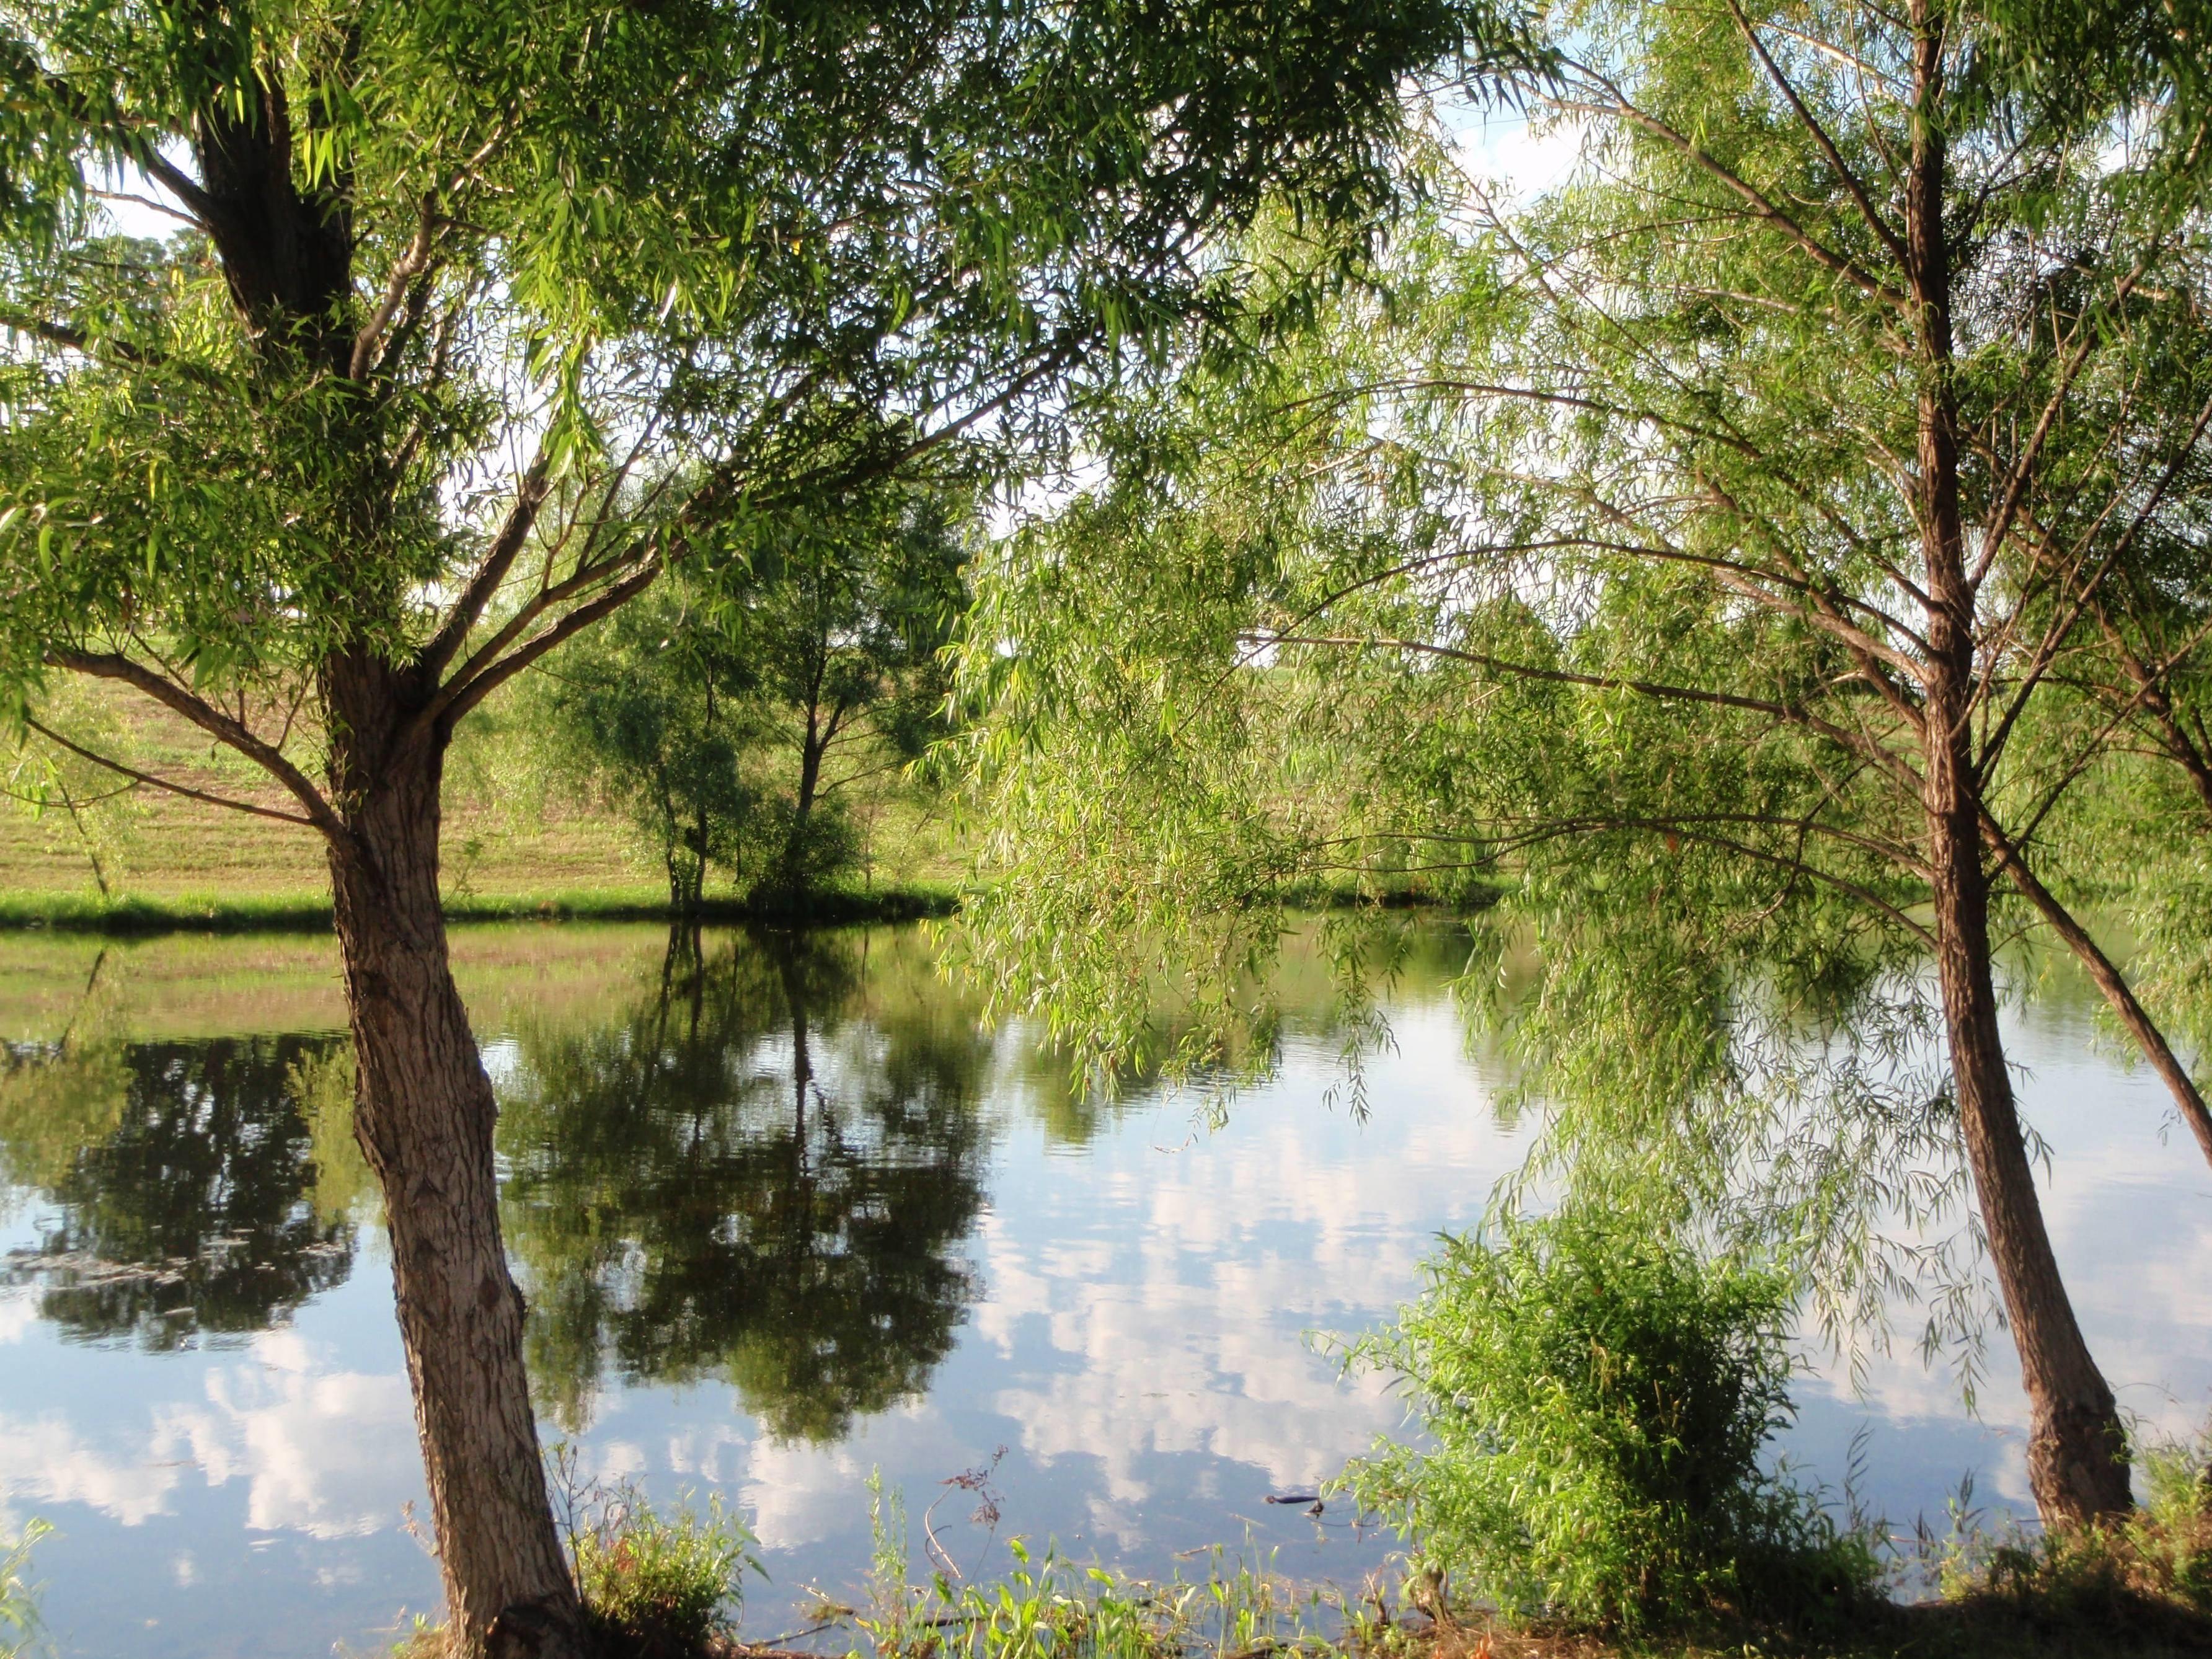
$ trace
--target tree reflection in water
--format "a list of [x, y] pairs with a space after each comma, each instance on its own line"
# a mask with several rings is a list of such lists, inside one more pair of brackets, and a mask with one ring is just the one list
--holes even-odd
[[344, 1281], [355, 1260], [355, 1229], [348, 1215], [316, 1204], [315, 1134], [300, 1099], [299, 1078], [325, 1069], [341, 1037], [285, 1036], [174, 1042], [29, 1044], [9, 1047], [0, 1066], [0, 1173], [58, 1209], [38, 1217], [41, 1243], [8, 1258], [8, 1277], [41, 1284], [40, 1313], [82, 1340], [135, 1339], [150, 1349], [176, 1349], [211, 1335], [246, 1334], [266, 1328], [313, 1295]]
[[976, 1289], [962, 1245], [983, 1203], [987, 1134], [975, 1104], [992, 1046], [931, 976], [926, 955], [876, 934], [726, 935], [708, 943], [678, 930], [657, 986], [616, 1018], [589, 1030], [550, 1024], [516, 1031], [517, 1061], [503, 1083], [500, 1144], [507, 1167], [504, 1226], [532, 1303], [529, 1358], [541, 1405], [573, 1430], [583, 1425], [609, 1364], [627, 1377], [680, 1382], [721, 1375], [775, 1437], [823, 1441], [923, 1389]]

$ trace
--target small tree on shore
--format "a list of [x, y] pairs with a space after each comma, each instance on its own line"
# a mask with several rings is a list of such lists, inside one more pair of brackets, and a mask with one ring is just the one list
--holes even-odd
[[793, 904], [848, 870], [860, 852], [846, 808], [854, 785], [878, 786], [943, 732], [948, 679], [938, 659], [966, 601], [964, 527], [940, 492], [902, 488], [864, 493], [864, 505], [784, 527], [712, 591], [666, 584], [523, 684], [501, 717], [517, 747], [628, 816], [666, 867], [672, 907], [687, 914], [699, 908], [710, 867], [746, 896]]
[[906, 490], [804, 530], [756, 559], [753, 576], [729, 614], [760, 679], [780, 764], [774, 802], [779, 850], [764, 879], [772, 890], [798, 896], [849, 864], [854, 853], [842, 809], [845, 792], [915, 758], [944, 729], [941, 714], [950, 689], [938, 659], [966, 605], [967, 525], [944, 493]]
[[663, 591], [626, 607], [524, 685], [509, 717], [521, 749], [623, 814], [656, 852], [665, 871], [671, 909], [687, 915], [701, 906], [710, 866], [743, 868], [762, 813], [761, 798], [748, 784], [745, 759], [764, 724], [757, 700], [757, 677], [720, 629], [691, 621], [680, 598]]

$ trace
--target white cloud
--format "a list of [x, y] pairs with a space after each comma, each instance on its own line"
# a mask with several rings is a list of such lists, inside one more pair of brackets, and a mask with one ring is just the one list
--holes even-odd
[[0, 1413], [0, 1501], [40, 1511], [64, 1504], [84, 1504], [130, 1527], [167, 1510], [169, 1495], [179, 1482], [185, 1463], [137, 1447], [94, 1442], [56, 1411], [27, 1419]]
[[852, 1443], [830, 1448], [762, 1439], [750, 1446], [739, 1498], [763, 1547], [772, 1550], [793, 1550], [851, 1528], [856, 1517], [866, 1514], [866, 1484], [871, 1464]]
[[296, 1531], [323, 1539], [363, 1534], [395, 1523], [404, 1504], [422, 1489], [409, 1389], [403, 1375], [318, 1370], [319, 1357], [292, 1332], [279, 1330], [256, 1338], [244, 1362], [207, 1372], [204, 1402], [157, 1404], [137, 1428], [122, 1421], [89, 1435], [58, 1410], [25, 1419], [0, 1416], [0, 1503], [20, 1502], [33, 1508], [81, 1504], [129, 1527], [172, 1511], [173, 1496], [189, 1470], [210, 1487], [246, 1482], [247, 1528], [258, 1531]]
[[1507, 109], [1485, 112], [1471, 112], [1454, 125], [1457, 163], [1473, 178], [1488, 184], [1500, 194], [1499, 206], [1524, 203], [1565, 181], [1579, 161], [1588, 132], [1584, 124], [1555, 120], [1536, 126], [1517, 112]]
[[24, 1290], [0, 1296], [0, 1346], [16, 1343], [35, 1327], [38, 1320], [38, 1296], [34, 1291]]
[[[975, 1331], [1018, 1375], [990, 1396], [991, 1407], [1016, 1425], [1024, 1453], [1043, 1464], [1090, 1458], [1099, 1468], [1089, 1505], [1096, 1532], [1128, 1545], [1141, 1539], [1158, 1459], [1191, 1454], [1249, 1467], [1255, 1489], [1231, 1500], [1255, 1504], [1267, 1489], [1312, 1486], [1401, 1420], [1401, 1408], [1376, 1378], [1341, 1381], [1334, 1361], [1309, 1350], [1307, 1331], [1356, 1328], [1382, 1317], [1414, 1285], [1431, 1237], [1405, 1224], [1408, 1215], [1475, 1219], [1494, 1182], [1522, 1156], [1516, 1137], [1498, 1127], [1485, 1083], [1467, 1064], [1449, 1007], [1401, 1010], [1395, 1051], [1370, 1059], [1370, 1117], [1363, 1126], [1322, 1101], [1334, 1074], [1333, 1053], [1304, 1054], [1272, 1086], [1236, 1103], [1227, 1129], [1172, 1153], [1178, 1106], [1167, 1103], [1094, 1146], [1079, 1190], [983, 1218], [974, 1247], [989, 1290], [971, 1319]], [[1455, 1107], [1441, 1115], [1425, 1107], [1442, 1090]]]
[[247, 1526], [258, 1530], [295, 1530], [319, 1538], [364, 1534], [397, 1523], [404, 1505], [420, 1491], [419, 1453], [408, 1385], [403, 1375], [345, 1372], [315, 1375], [300, 1369], [250, 1370], [243, 1366], [210, 1378], [209, 1395], [236, 1446], [233, 1465], [250, 1483]]

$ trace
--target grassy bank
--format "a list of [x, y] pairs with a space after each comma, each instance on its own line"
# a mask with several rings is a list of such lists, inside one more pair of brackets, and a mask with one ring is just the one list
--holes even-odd
[[[108, 898], [82, 890], [0, 889], [0, 930], [38, 929], [118, 936], [159, 933], [328, 932], [333, 918], [328, 893], [303, 886], [295, 890], [153, 895], [134, 892]], [[793, 901], [761, 902], [709, 897], [696, 914], [707, 923], [823, 924], [901, 921], [950, 914], [959, 906], [959, 888], [951, 881], [912, 881], [867, 888], [833, 888]], [[459, 923], [543, 920], [658, 921], [674, 919], [663, 890], [648, 884], [448, 896], [444, 907], [447, 920]]]
[[[2050, 1553], [2036, 1545], [1996, 1551], [1999, 1564], [1963, 1575], [1936, 1565], [1949, 1589], [1941, 1599], [1904, 1603], [1875, 1595], [1795, 1625], [1717, 1617], [1688, 1629], [1629, 1638], [1586, 1628], [1510, 1622], [1482, 1611], [1440, 1605], [1407, 1585], [1431, 1611], [1415, 1610], [1378, 1578], [1356, 1589], [1301, 1585], [1217, 1550], [1203, 1577], [1164, 1583], [1130, 1579], [1048, 1557], [1036, 1563], [1024, 1556], [998, 1581], [906, 1588], [886, 1598], [879, 1579], [875, 1610], [855, 1618], [849, 1652], [884, 1659], [2172, 1659], [2212, 1653], [2212, 1615], [2203, 1595], [2184, 1586], [2146, 1581], [2136, 1547], [2116, 1536]], [[761, 1653], [733, 1640], [725, 1651]], [[848, 1650], [833, 1636], [822, 1651]]]
[[2051, 1608], [1991, 1599], [1969, 1602], [1936, 1602], [1870, 1609], [1830, 1630], [1814, 1632], [1748, 1629], [1712, 1632], [1704, 1636], [1623, 1643], [1581, 1633], [1513, 1630], [1477, 1620], [1403, 1629], [1384, 1642], [1356, 1650], [1359, 1655], [1403, 1655], [1405, 1659], [1749, 1659], [1757, 1655], [1778, 1659], [2103, 1659], [2123, 1655], [2140, 1659], [2176, 1659], [2212, 1652], [2212, 1625], [2159, 1609], [2140, 1608], [2105, 1621]]
[[[1406, 1608], [1378, 1582], [1358, 1590], [1301, 1585], [1217, 1552], [1205, 1576], [1164, 1583], [1132, 1579], [1054, 1559], [1021, 1559], [1000, 1580], [915, 1589], [816, 1633], [814, 1651], [886, 1659], [2175, 1659], [2212, 1653], [2212, 1620], [2196, 1602], [2114, 1579], [2094, 1584], [2042, 1572], [2024, 1583], [1981, 1577], [1942, 1599], [1905, 1604], [1875, 1597], [1808, 1626], [1715, 1620], [1693, 1631], [1626, 1638], [1584, 1629], [1511, 1624], [1480, 1611], [1444, 1608], [1436, 1614]], [[776, 1653], [728, 1635], [705, 1652], [769, 1659]]]
[[[1212, 1640], [1183, 1644], [1146, 1638], [1091, 1644], [1079, 1639], [1049, 1653], [1111, 1659], [1165, 1659], [1172, 1654], [1212, 1659], [1255, 1659], [1261, 1655], [1306, 1656], [1306, 1659], [2179, 1659], [2212, 1652], [2212, 1625], [2158, 1610], [2138, 1609], [2108, 1621], [2004, 1601], [1936, 1602], [1868, 1610], [1831, 1630], [1813, 1632], [1742, 1627], [1688, 1637], [1620, 1641], [1584, 1632], [1518, 1629], [1478, 1617], [1367, 1625], [1356, 1638], [1267, 1639], [1243, 1647]], [[981, 1659], [1012, 1659], [1004, 1649], [994, 1649]], [[896, 1659], [920, 1659], [911, 1650]]]

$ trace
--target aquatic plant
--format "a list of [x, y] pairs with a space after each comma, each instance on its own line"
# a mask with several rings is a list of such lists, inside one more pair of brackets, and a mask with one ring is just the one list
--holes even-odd
[[1789, 1277], [1770, 1267], [1732, 1260], [1707, 1261], [1611, 1218], [1569, 1214], [1506, 1224], [1492, 1237], [1448, 1237], [1427, 1268], [1428, 1289], [1389, 1327], [1350, 1345], [1346, 1365], [1389, 1374], [1407, 1386], [1428, 1444], [1384, 1443], [1341, 1479], [1363, 1506], [1393, 1521], [1413, 1543], [1414, 1571], [1455, 1580], [1460, 1592], [1508, 1614], [1633, 1630], [1677, 1624], [1724, 1609], [1791, 1614], [1858, 1597], [1877, 1577], [1873, 1553], [1862, 1538], [1838, 1528], [1816, 1498], [1759, 1462], [1769, 1440], [1791, 1417], [1787, 1322], [1796, 1296]]
[[17, 1659], [30, 1650], [40, 1630], [36, 1587], [28, 1576], [29, 1559], [37, 1543], [52, 1529], [48, 1523], [34, 1518], [27, 1522], [14, 1540], [0, 1549], [0, 1659]]

